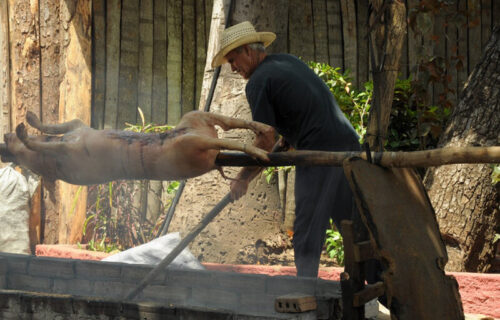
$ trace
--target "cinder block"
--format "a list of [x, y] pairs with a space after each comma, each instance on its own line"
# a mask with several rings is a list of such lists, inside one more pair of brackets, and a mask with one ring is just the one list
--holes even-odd
[[77, 261], [75, 267], [76, 273], [76, 277], [80, 279], [95, 280], [121, 280], [121, 264], [113, 263], [108, 263], [96, 261]]
[[190, 304], [195, 306], [215, 308], [220, 308], [230, 310], [238, 310], [239, 304], [239, 295], [232, 292], [218, 289], [206, 288], [200, 287], [192, 290], [192, 299], [189, 300]]
[[274, 304], [276, 296], [267, 294], [263, 292], [259, 293], [243, 293], [240, 295], [239, 306], [239, 310], [242, 312], [250, 313], [254, 314], [258, 313], [265, 314], [271, 314], [275, 312]]
[[52, 292], [55, 293], [61, 294], [82, 295], [87, 296], [92, 294], [94, 291], [94, 285], [93, 281], [82, 279], [73, 279], [69, 280], [59, 279], [54, 279]]
[[216, 280], [214, 276], [214, 272], [201, 270], [185, 270], [171, 269], [166, 271], [166, 278], [164, 282], [165, 285], [177, 285], [195, 288], [208, 288], [215, 287], [217, 284]]
[[136, 286], [130, 283], [126, 283], [119, 281], [96, 281], [94, 284], [94, 291], [93, 296], [101, 297], [109, 299], [121, 299], [127, 295]]
[[316, 283], [316, 285], [315, 296], [328, 297], [340, 298], [341, 296], [341, 291], [340, 282], [336, 281], [332, 281], [320, 279], [318, 279]]
[[190, 296], [191, 292], [190, 288], [184, 286], [170, 285], [151, 285], [144, 288], [141, 298], [147, 301], [153, 301], [165, 304], [180, 304], [187, 300]]
[[315, 291], [316, 283], [316, 278], [300, 278], [289, 276], [277, 276], [275, 277], [267, 277], [266, 290], [267, 293], [273, 295], [282, 295], [294, 293], [298, 293], [305, 294], [314, 295]]
[[33, 258], [30, 262], [28, 268], [28, 274], [39, 277], [47, 277], [56, 278], [71, 279], [75, 277], [74, 266], [74, 261], [69, 259], [60, 259], [54, 258], [41, 257], [37, 258]]
[[7, 278], [7, 288], [13, 290], [37, 291], [40, 292], [51, 292], [52, 281], [51, 279], [38, 276], [25, 275], [21, 274], [9, 274]]
[[215, 272], [214, 276], [217, 282], [217, 286], [219, 288], [237, 293], [265, 292], [266, 288], [266, 275], [244, 274], [228, 272]]
[[31, 258], [32, 257], [28, 255], [16, 254], [4, 253], [0, 253], [0, 257], [4, 257], [7, 261], [8, 271], [10, 273], [22, 273], [26, 274], [27, 272], [28, 265]]
[[[153, 269], [153, 267], [149, 266], [130, 264], [122, 264], [121, 269], [121, 280], [125, 282], [129, 282], [136, 283], [142, 281]], [[165, 280], [165, 272], [160, 272], [154, 279], [154, 283], [163, 283]]]

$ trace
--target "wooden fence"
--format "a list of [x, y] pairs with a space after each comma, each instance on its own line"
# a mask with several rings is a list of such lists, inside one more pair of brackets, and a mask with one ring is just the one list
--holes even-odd
[[[126, 122], [133, 123], [138, 122], [137, 106], [143, 110], [147, 122], [176, 124], [184, 113], [197, 108], [205, 65], [207, 44], [213, 0], [168, 0], [163, 1], [143, 0], [93, 0], [93, 96], [92, 125], [97, 128], [117, 127], [122, 128]], [[261, 1], [259, 5], [269, 7], [267, 14], [275, 15], [274, 26], [258, 26], [276, 32], [279, 37], [270, 48], [270, 52], [288, 52], [299, 56], [306, 61], [319, 61], [350, 71], [354, 84], [358, 87], [371, 78], [368, 39], [369, 0], [279, 0], [275, 1]], [[424, 37], [416, 37], [409, 27], [401, 63], [401, 78], [407, 78], [418, 61], [421, 48], [428, 48], [427, 54], [448, 58], [455, 56], [462, 56], [463, 70], [450, 69], [451, 82], [450, 87], [457, 92], [462, 88], [468, 74], [480, 58], [483, 49], [490, 36], [494, 21], [500, 20], [500, 2], [493, 0], [456, 0], [456, 9], [471, 13], [464, 23], [478, 26], [469, 28], [444, 27], [442, 18], [436, 18], [433, 31]], [[430, 102], [436, 102], [440, 89], [437, 84], [435, 89], [429, 86]], [[407, 11], [419, 4], [419, 0], [406, 0]], [[448, 97], [451, 101], [457, 102], [457, 94]], [[241, 22], [235, 14], [233, 22]]]
[[93, 73], [94, 77], [93, 93], [92, 126], [98, 128], [123, 128], [126, 122], [135, 124], [138, 119], [137, 107], [141, 108], [147, 122], [176, 124], [183, 114], [197, 108], [206, 61], [206, 51], [212, 10], [213, 0], [93, 0]]

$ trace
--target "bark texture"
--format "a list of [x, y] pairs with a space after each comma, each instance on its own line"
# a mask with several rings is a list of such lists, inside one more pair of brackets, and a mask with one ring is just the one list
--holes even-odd
[[[436, 213], [440, 228], [447, 246], [450, 262], [446, 269], [457, 271], [486, 272], [490, 270], [495, 251], [493, 241], [495, 234], [500, 232], [499, 188], [492, 185], [491, 178], [492, 169], [490, 165], [473, 165], [459, 164], [431, 169], [427, 172], [424, 182]], [[439, 147], [490, 146], [498, 146], [500, 141], [500, 27], [497, 26], [494, 30], [490, 41], [483, 56], [466, 83], [460, 102], [451, 115], [445, 131], [440, 140]]]

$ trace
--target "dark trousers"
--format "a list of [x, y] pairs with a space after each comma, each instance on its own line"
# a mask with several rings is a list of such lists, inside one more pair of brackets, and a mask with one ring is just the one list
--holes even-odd
[[353, 208], [353, 197], [342, 167], [296, 167], [295, 196], [296, 204], [293, 242], [297, 275], [305, 277], [317, 277], [321, 253], [325, 240], [325, 233], [329, 225], [329, 219], [332, 218], [337, 227], [340, 227], [340, 222], [345, 219], [350, 219]]

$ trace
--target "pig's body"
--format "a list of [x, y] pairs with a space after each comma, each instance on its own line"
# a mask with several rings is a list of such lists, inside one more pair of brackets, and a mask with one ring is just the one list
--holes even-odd
[[267, 160], [266, 152], [253, 146], [248, 146], [232, 140], [218, 139], [215, 125], [219, 125], [225, 130], [240, 128], [251, 129], [257, 134], [267, 130], [273, 130], [269, 126], [259, 123], [226, 117], [210, 113], [200, 112], [192, 112], [185, 115], [175, 129], [161, 134], [151, 134], [114, 130], [96, 130], [88, 127], [78, 120], [58, 125], [44, 125], [32, 114], [28, 114], [27, 119], [30, 124], [45, 133], [54, 134], [65, 134], [61, 136], [27, 136], [23, 125], [18, 126], [15, 134], [5, 134], [5, 144], [0, 146], [2, 161], [11, 161], [29, 168], [48, 179], [54, 180], [58, 179], [77, 185], [97, 184], [120, 179], [138, 179], [171, 180], [184, 179], [201, 175], [214, 169], [219, 169], [215, 164], [215, 159], [220, 149], [227, 149], [243, 151], [263, 160]]

